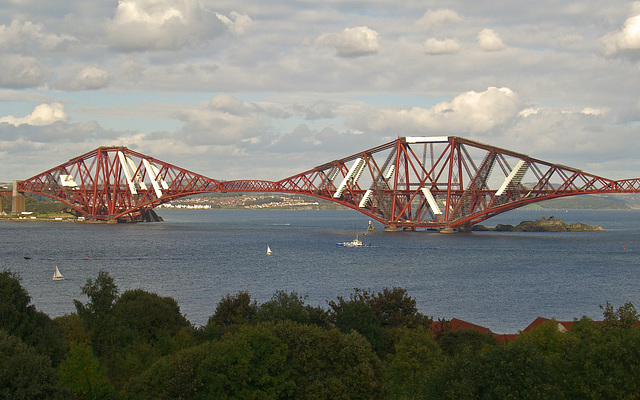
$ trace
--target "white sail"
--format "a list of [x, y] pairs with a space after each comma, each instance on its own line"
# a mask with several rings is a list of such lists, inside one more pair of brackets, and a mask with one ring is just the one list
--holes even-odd
[[272, 252], [269, 246], [267, 244], [267, 248], [266, 253], [267, 255], [271, 255], [272, 253]]
[[57, 266], [55, 267], [55, 271], [52, 279], [55, 280], [63, 280], [64, 278], [62, 274], [60, 272]]

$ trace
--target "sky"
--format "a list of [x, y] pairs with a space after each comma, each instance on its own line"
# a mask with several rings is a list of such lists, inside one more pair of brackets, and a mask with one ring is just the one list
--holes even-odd
[[217, 180], [254, 179], [279, 180], [390, 141], [400, 136], [459, 136], [520, 152], [545, 161], [572, 166], [610, 179], [640, 178], [640, 2], [582, 1], [496, 1], [296, 0], [64, 0], [0, 0], [0, 182], [28, 178], [100, 146], [121, 145]]

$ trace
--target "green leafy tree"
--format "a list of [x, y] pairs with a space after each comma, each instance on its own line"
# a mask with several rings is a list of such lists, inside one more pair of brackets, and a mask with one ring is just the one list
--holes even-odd
[[565, 363], [568, 350], [571, 345], [571, 335], [564, 331], [559, 330], [557, 321], [553, 319], [543, 323], [537, 327], [528, 332], [524, 332], [520, 334], [517, 340], [536, 347], [546, 359], [549, 365], [559, 374], [563, 374], [567, 367], [566, 362]]
[[287, 320], [303, 324], [313, 324], [321, 326], [329, 326], [329, 317], [326, 311], [319, 307], [313, 307], [305, 303], [307, 297], [299, 295], [295, 292], [288, 293], [284, 291], [277, 291], [270, 300], [260, 305], [256, 316], [258, 321], [265, 322], [269, 321], [274, 322]]
[[273, 295], [271, 300], [264, 303], [259, 307], [257, 316], [259, 321], [281, 321], [288, 320], [304, 324], [309, 323], [309, 316], [306, 310], [304, 299], [295, 292], [289, 294], [284, 291], [278, 291]]
[[164, 297], [139, 289], [125, 291], [115, 302], [113, 308], [113, 315], [119, 327], [133, 331], [139, 339], [149, 343], [156, 343], [162, 338], [175, 336], [182, 328], [189, 327], [190, 323], [181, 312], [177, 302], [172, 297]]
[[61, 363], [58, 369], [58, 375], [67, 388], [69, 388], [74, 395], [76, 399], [110, 400], [119, 398], [114, 388], [109, 381], [104, 370], [88, 345], [72, 343], [68, 357]]
[[232, 296], [229, 294], [222, 298], [216, 307], [215, 313], [208, 319], [208, 324], [215, 324], [225, 326], [247, 323], [252, 321], [255, 317], [258, 311], [258, 306], [256, 301], [252, 301], [248, 292], [241, 291]]
[[201, 364], [198, 372], [203, 386], [202, 393], [204, 398], [219, 399], [229, 398], [248, 399], [273, 399], [288, 398], [295, 388], [287, 362], [287, 346], [273, 334], [273, 325], [269, 324], [243, 326], [237, 333], [211, 343], [211, 349]]
[[77, 343], [90, 344], [90, 335], [84, 323], [77, 313], [71, 313], [66, 315], [57, 317], [54, 320], [63, 332], [64, 341], [68, 347], [72, 343]]
[[17, 337], [9, 334], [0, 328], [0, 398], [16, 400], [59, 399], [68, 399], [70, 394], [60, 383], [48, 356], [25, 344]]
[[417, 309], [416, 300], [408, 295], [406, 289], [398, 287], [390, 289], [386, 287], [383, 290], [369, 300], [370, 305], [380, 320], [383, 327], [409, 327], [421, 325], [428, 326], [433, 320], [421, 314]]
[[290, 398], [315, 400], [320, 399], [384, 399], [389, 397], [384, 381], [382, 364], [366, 339], [356, 332], [345, 334], [336, 329], [324, 329], [318, 326], [297, 324], [290, 321], [285, 321], [276, 325], [274, 333], [288, 348], [286, 364], [291, 368], [291, 376], [295, 384], [295, 391]]
[[616, 311], [614, 308], [608, 301], [605, 306], [599, 306], [603, 310], [604, 322], [606, 327], [615, 327], [627, 329], [632, 328], [639, 320], [639, 315], [632, 303], [628, 302], [621, 306]]
[[549, 363], [549, 359], [535, 345], [517, 340], [502, 346], [493, 346], [490, 351], [479, 355], [470, 372], [474, 380], [478, 398], [506, 399], [510, 398], [517, 399], [552, 399], [559, 398], [561, 394], [558, 380], [560, 377]]
[[538, 344], [547, 340], [539, 340], [541, 335], [535, 339], [519, 340], [500, 345], [484, 346], [479, 352], [467, 351], [456, 352], [451, 356], [446, 356], [436, 370], [430, 374], [429, 383], [425, 387], [426, 398], [433, 399], [562, 399], [563, 369], [555, 363], [559, 360], [546, 353]]
[[432, 320], [418, 312], [415, 299], [408, 296], [405, 289], [396, 287], [390, 289], [385, 287], [382, 292], [375, 294], [356, 288], [348, 300], [341, 296], [335, 301], [328, 302], [333, 322], [344, 331], [344, 321], [349, 319], [344, 313], [354, 315], [359, 314], [361, 318], [367, 318], [363, 307], [354, 305], [358, 303], [365, 306], [371, 310], [378, 322], [381, 331], [372, 324], [361, 320], [364, 324], [360, 328], [354, 327], [355, 330], [361, 333], [369, 340], [379, 356], [383, 358], [393, 349], [395, 335], [393, 331], [401, 327], [429, 326]]
[[568, 345], [565, 357], [568, 365], [563, 376], [566, 383], [565, 388], [565, 397], [571, 399], [628, 399], [637, 398], [640, 391], [640, 330], [620, 327], [603, 327], [586, 318], [574, 323], [573, 328], [568, 333]]
[[[184, 335], [189, 330], [193, 331], [189, 322], [180, 311], [177, 301], [170, 297], [164, 297], [139, 289], [126, 291], [117, 298], [111, 312], [114, 328], [110, 356], [103, 361], [108, 368], [110, 378], [117, 388], [123, 387], [130, 378], [141, 373], [160, 357], [170, 354], [181, 345], [177, 340], [186, 344]], [[181, 336], [177, 338], [179, 332]]]
[[383, 350], [385, 343], [385, 333], [381, 326], [381, 324], [374, 311], [365, 303], [357, 301], [352, 301], [341, 307], [340, 312], [335, 315], [335, 326], [342, 332], [347, 334], [353, 331], [357, 332], [369, 341], [373, 349], [379, 352]]
[[200, 345], [184, 349], [159, 359], [149, 368], [141, 374], [133, 377], [124, 388], [124, 398], [134, 400], [165, 400], [180, 399], [185, 400], [203, 398], [200, 394], [204, 387], [201, 374], [199, 372], [200, 365], [204, 359], [211, 351], [212, 343], [207, 342]]
[[395, 287], [391, 289], [385, 287], [381, 293], [373, 294], [365, 290], [356, 288], [348, 300], [341, 296], [337, 297], [337, 301], [330, 301], [329, 306], [335, 316], [338, 314], [350, 303], [355, 302], [360, 302], [365, 304], [371, 308], [380, 322], [382, 327], [386, 328], [393, 327], [409, 327], [418, 325], [429, 326], [432, 320], [418, 312], [415, 299], [407, 295], [406, 289]]
[[30, 304], [31, 299], [26, 290], [21, 286], [19, 276], [5, 269], [0, 275], [0, 327], [10, 334], [18, 337], [26, 344], [34, 347], [41, 353], [50, 357], [53, 365], [57, 365], [64, 357], [65, 349], [62, 337], [62, 332], [58, 325], [45, 314], [36, 310], [34, 306]]
[[448, 356], [454, 356], [460, 354], [477, 354], [483, 347], [495, 345], [497, 340], [489, 333], [484, 333], [474, 329], [456, 329], [454, 330], [447, 330], [440, 334], [438, 341], [438, 343], [444, 354]]
[[443, 359], [441, 350], [435, 340], [432, 332], [422, 326], [414, 328], [400, 328], [398, 332], [399, 337], [395, 345], [394, 351], [387, 364], [387, 373], [391, 389], [396, 398], [419, 399], [425, 397], [430, 375], [439, 367]]
[[106, 271], [99, 271], [98, 275], [94, 281], [88, 278], [85, 284], [80, 292], [88, 297], [88, 301], [86, 305], [75, 299], [74, 304], [80, 318], [84, 321], [90, 332], [92, 345], [98, 356], [102, 356], [109, 348], [115, 340], [115, 332], [116, 326], [114, 317], [112, 311], [118, 296], [118, 289], [114, 282], [114, 280]]
[[21, 338], [27, 337], [31, 328], [29, 325], [35, 312], [35, 307], [30, 304], [31, 299], [26, 290], [21, 286], [19, 276], [5, 269], [0, 275], [0, 326], [9, 333], [17, 336]]

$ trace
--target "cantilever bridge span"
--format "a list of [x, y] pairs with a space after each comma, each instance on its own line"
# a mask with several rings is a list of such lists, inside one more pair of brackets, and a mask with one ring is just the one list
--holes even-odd
[[451, 230], [468, 230], [471, 226], [500, 213], [532, 203], [555, 198], [583, 194], [622, 193], [640, 193], [640, 179], [614, 180], [587, 173], [578, 169], [544, 161], [516, 152], [457, 137], [402, 137], [377, 147], [337, 160], [332, 161], [296, 175], [277, 181], [249, 180], [222, 181], [210, 178], [122, 147], [101, 147], [17, 184], [19, 192], [41, 194], [65, 203], [89, 219], [104, 220], [134, 221], [153, 208], [177, 198], [206, 192], [272, 192], [308, 195], [332, 201], [362, 212], [391, 229], [424, 227]]

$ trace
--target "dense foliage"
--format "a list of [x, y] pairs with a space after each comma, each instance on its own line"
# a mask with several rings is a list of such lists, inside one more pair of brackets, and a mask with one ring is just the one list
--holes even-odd
[[603, 307], [604, 322], [596, 323], [586, 317], [575, 321], [571, 330], [562, 333], [552, 320], [506, 343], [497, 343], [492, 335], [474, 330], [431, 329], [433, 320], [418, 312], [415, 301], [403, 288], [384, 288], [379, 294], [357, 289], [348, 298], [340, 297], [328, 303], [328, 309], [306, 305], [304, 296], [278, 290], [270, 300], [259, 305], [246, 291], [224, 296], [204, 327], [195, 328], [186, 320], [175, 300], [139, 289], [121, 292], [104, 270], [81, 287], [87, 303], [75, 301], [76, 312], [53, 320], [35, 309], [16, 275], [7, 270], [0, 274], [0, 397], [16, 399], [433, 399], [636, 399], [640, 391], [640, 332], [637, 312], [630, 302], [616, 309], [609, 302]]
[[[44, 196], [32, 195], [30, 196], [25, 196], [25, 205], [26, 211], [30, 211], [37, 215], [48, 214], [58, 214], [69, 208], [68, 206], [62, 203], [54, 201]], [[12, 195], [5, 195], [0, 197], [0, 211], [4, 211], [6, 214], [10, 214], [12, 210]]]

